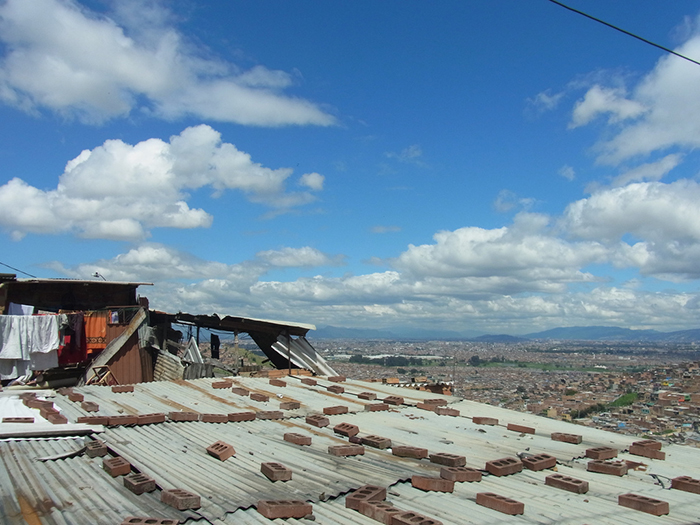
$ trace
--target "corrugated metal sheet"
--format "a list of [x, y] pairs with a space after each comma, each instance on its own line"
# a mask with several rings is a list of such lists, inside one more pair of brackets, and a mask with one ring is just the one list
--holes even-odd
[[[278, 401], [295, 399], [302, 403], [302, 409], [285, 412], [285, 419], [219, 424], [196, 422], [108, 428], [100, 435], [114, 452], [127, 458], [137, 469], [154, 477], [161, 488], [184, 488], [202, 496], [202, 508], [195, 513], [179, 513], [159, 503], [157, 493], [136, 497], [101, 470], [101, 460], [82, 456], [38, 463], [34, 458], [70, 452], [83, 445], [81, 439], [0, 441], [0, 491], [5, 504], [0, 519], [4, 523], [26, 523], [22, 515], [36, 511], [40, 523], [119, 523], [126, 515], [195, 518], [220, 525], [270, 523], [252, 508], [259, 499], [300, 499], [313, 501], [316, 524], [377, 523], [344, 507], [345, 493], [367, 483], [390, 486], [388, 499], [398, 508], [420, 512], [448, 524], [575, 523], [639, 523], [682, 524], [697, 523], [700, 516], [700, 495], [669, 489], [670, 479], [684, 474], [700, 480], [700, 450], [676, 445], [664, 446], [666, 461], [645, 459], [625, 452], [634, 438], [469, 402], [451, 403], [463, 413], [460, 417], [441, 416], [412, 406], [392, 407], [391, 411], [369, 412], [355, 394], [372, 390], [380, 397], [401, 394], [409, 405], [438, 395], [427, 392], [399, 389], [382, 384], [353, 381], [342, 383], [347, 392], [337, 395], [323, 388], [333, 383], [321, 379], [315, 388], [301, 384], [298, 378], [286, 378], [287, 387], [274, 387], [266, 379], [234, 378], [243, 387], [273, 396], [268, 403], [257, 403], [226, 390], [213, 390], [210, 379], [139, 384], [134, 394], [116, 394], [106, 387], [89, 386], [75, 389], [100, 405], [100, 414], [167, 412], [180, 409], [208, 413], [277, 409]], [[375, 434], [392, 439], [395, 444], [420, 446], [431, 451], [466, 455], [467, 465], [482, 469], [486, 461], [525, 454], [548, 453], [558, 458], [557, 472], [590, 482], [590, 493], [581, 496], [546, 486], [543, 479], [552, 471], [524, 472], [505, 477], [485, 476], [480, 483], [456, 483], [454, 494], [419, 491], [408, 480], [412, 474], [438, 475], [440, 467], [430, 462], [394, 457], [389, 450], [366, 449], [364, 457], [338, 458], [327, 454], [327, 446], [348, 441], [334, 434], [331, 428], [342, 421], [358, 425], [362, 435]], [[585, 449], [603, 445], [620, 449], [619, 458], [645, 463], [644, 468], [619, 477], [586, 472]], [[618, 495], [631, 492], [670, 502], [670, 515], [654, 517], [616, 505]], [[525, 502], [525, 515], [511, 517], [475, 504], [476, 493], [489, 491]], [[340, 403], [350, 407], [351, 413], [329, 417], [332, 426], [320, 429], [306, 424], [303, 416]], [[260, 473], [260, 462], [277, 461], [294, 470], [292, 481], [272, 483]], [[232, 444], [238, 453], [223, 463], [206, 454], [206, 447], [219, 440]], [[56, 402], [70, 419], [83, 414], [80, 405], [57, 395]], [[284, 442], [284, 432], [298, 432], [314, 438], [310, 448]], [[583, 434], [583, 443], [576, 445], [551, 440], [551, 431]], [[514, 433], [504, 427], [511, 422], [536, 428], [535, 435]], [[498, 426], [476, 425], [471, 416], [497, 417]], [[303, 524], [309, 520], [275, 520], [275, 522]]]

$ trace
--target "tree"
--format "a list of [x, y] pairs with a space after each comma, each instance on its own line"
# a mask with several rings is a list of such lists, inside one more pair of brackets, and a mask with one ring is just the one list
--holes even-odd
[[477, 367], [480, 366], [481, 362], [481, 360], [479, 356], [477, 355], [473, 355], [468, 361], [469, 365]]

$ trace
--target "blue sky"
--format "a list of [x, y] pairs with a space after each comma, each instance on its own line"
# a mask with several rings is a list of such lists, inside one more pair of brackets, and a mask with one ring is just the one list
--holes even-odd
[[[478, 2], [259, 2], [3, 0], [0, 11], [0, 262], [36, 276], [90, 279], [96, 271], [107, 279], [154, 282], [141, 290], [156, 308], [168, 311], [211, 312], [339, 326], [399, 329], [404, 327], [519, 334], [560, 326], [605, 325], [669, 330], [699, 327], [700, 193], [697, 147], [700, 143], [700, 67], [575, 14], [546, 0]], [[642, 1], [590, 2], [570, 0], [570, 5], [700, 61], [700, 20], [695, 3]]]

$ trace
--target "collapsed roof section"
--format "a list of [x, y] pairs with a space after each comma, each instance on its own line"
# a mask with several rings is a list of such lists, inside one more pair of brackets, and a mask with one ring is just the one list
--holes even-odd
[[255, 342], [275, 367], [279, 369], [303, 368], [311, 371], [317, 375], [326, 375], [333, 376], [337, 374], [317, 352], [305, 337], [309, 330], [315, 329], [315, 325], [232, 316], [222, 316], [218, 314], [206, 315], [194, 315], [180, 312], [175, 314], [157, 311], [151, 311], [151, 325], [157, 325], [168, 323], [175, 323], [189, 325], [204, 329], [224, 331], [236, 334], [247, 333]]

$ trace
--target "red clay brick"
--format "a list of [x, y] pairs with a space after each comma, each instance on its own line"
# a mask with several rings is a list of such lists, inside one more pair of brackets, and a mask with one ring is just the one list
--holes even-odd
[[460, 411], [452, 408], [446, 407], [436, 406], [434, 410], [435, 414], [442, 415], [456, 417], [460, 416]]
[[482, 478], [482, 473], [476, 469], [468, 467], [442, 467], [440, 471], [440, 477], [449, 480], [456, 482], [479, 482]]
[[355, 510], [359, 510], [361, 502], [378, 502], [386, 500], [386, 488], [372, 485], [365, 485], [353, 491], [346, 496], [345, 503], [346, 508], [349, 508]]
[[556, 466], [557, 458], [548, 454], [538, 454], [533, 456], [523, 457], [521, 460], [524, 466], [530, 470], [537, 471], [548, 469], [552, 468]]
[[129, 462], [122, 457], [117, 456], [117, 457], [104, 458], [103, 463], [103, 469], [109, 473], [113, 477], [130, 474], [131, 470], [131, 466]]
[[235, 450], [233, 446], [222, 441], [218, 441], [206, 448], [208, 454], [220, 460], [220, 461], [224, 461], [231, 457], [235, 455]]
[[340, 394], [344, 393], [345, 390], [343, 386], [338, 385], [330, 385], [326, 387], [328, 391], [336, 394]]
[[302, 378], [300, 382], [309, 386], [315, 386], [317, 385], [317, 381], [313, 379], [309, 378]]
[[47, 418], [46, 418], [50, 423], [55, 424], [67, 424], [68, 422], [67, 417], [60, 413], [56, 413], [54, 414], [49, 414]]
[[263, 420], [278, 419], [284, 419], [284, 414], [280, 411], [258, 411], [257, 414], [257, 419]]
[[391, 525], [442, 525], [442, 522], [415, 512], [409, 511], [403, 511], [392, 516]]
[[507, 426], [507, 430], [522, 433], [531, 434], [535, 434], [535, 429], [531, 427], [509, 423]]
[[389, 404], [385, 403], [372, 403], [374, 404], [369, 404], [365, 405], [365, 411], [385, 411], [390, 409]]
[[287, 481], [292, 479], [292, 470], [279, 463], [273, 462], [262, 462], [261, 465], [261, 471], [269, 480], [273, 481]]
[[298, 409], [302, 406], [299, 402], [295, 401], [290, 401], [286, 402], [281, 402], [280, 405], [280, 409], [283, 410], [294, 410]]
[[364, 455], [366, 449], [361, 445], [349, 444], [347, 445], [336, 445], [328, 447], [328, 453], [335, 456], [349, 456]]
[[586, 457], [593, 459], [602, 460], [611, 459], [617, 457], [618, 453], [618, 450], [610, 447], [597, 447], [595, 448], [587, 449], [585, 453]]
[[[56, 391], [57, 393], [63, 396], [67, 396], [74, 391], [72, 387], [60, 387], [62, 388], [57, 388]], [[23, 399], [21, 395], [19, 397]]]
[[152, 424], [163, 423], [166, 419], [166, 415], [163, 413], [155, 413], [151, 414], [143, 414], [138, 416], [137, 424], [140, 425]]
[[46, 400], [39, 399], [34, 397], [26, 397], [23, 402], [27, 407], [32, 408], [40, 409], [45, 407], [46, 408], [53, 408], [53, 402]]
[[440, 477], [432, 477], [417, 475], [413, 475], [411, 479], [412, 486], [421, 490], [427, 491], [448, 492], [450, 493], [454, 491], [454, 481]]
[[227, 389], [232, 387], [232, 381], [231, 381], [223, 380], [225, 381], [220, 381], [212, 382], [212, 385], [211, 385], [213, 389]]
[[312, 415], [306, 416], [305, 421], [306, 423], [320, 428], [328, 426], [330, 423], [329, 418], [321, 415], [316, 414]]
[[434, 412], [437, 405], [432, 404], [420, 403], [416, 403], [416, 408], [423, 410], [429, 411], [433, 411]]
[[109, 421], [109, 426], [133, 425], [138, 423], [138, 415], [121, 415], [119, 416], [110, 416]]
[[149, 517], [135, 517], [131, 516], [126, 518], [122, 521], [120, 525], [179, 525], [179, 519], [172, 519]]
[[476, 424], [485, 425], [489, 425], [493, 426], [498, 424], [498, 419], [490, 417], [474, 416], [472, 418], [472, 422]]
[[329, 381], [334, 382], [344, 382], [346, 381], [346, 377], [344, 376], [329, 376], [328, 379]]
[[588, 482], [559, 474], [553, 474], [545, 477], [545, 484], [557, 488], [571, 492], [581, 494], [587, 493], [589, 488]]
[[385, 398], [384, 397], [383, 402], [388, 404], [397, 406], [405, 404], [404, 403], [404, 398], [399, 396], [389, 396]]
[[693, 493], [700, 494], [700, 480], [691, 478], [690, 476], [681, 476], [673, 479], [671, 486], [674, 489]]
[[293, 443], [299, 445], [306, 446], [311, 445], [312, 441], [311, 436], [307, 436], [297, 433], [285, 433], [283, 437], [285, 441]]
[[341, 423], [337, 425], [333, 428], [335, 433], [343, 435], [347, 437], [351, 437], [357, 435], [359, 432], [359, 427], [348, 423]]
[[443, 399], [438, 398], [435, 398], [431, 399], [427, 399], [422, 402], [425, 404], [436, 406], [445, 406], [447, 405], [447, 401]]
[[361, 438], [362, 444], [368, 446], [375, 448], [382, 449], [386, 449], [391, 447], [391, 439], [379, 436], [373, 435], [369, 435]]
[[492, 493], [477, 493], [476, 500], [476, 504], [510, 515], [518, 515], [524, 513], [524, 503], [512, 499]]
[[362, 438], [358, 435], [354, 435], [356, 436], [350, 436], [348, 439], [349, 442], [353, 444], [362, 444]]
[[135, 517], [131, 516], [126, 518], [122, 521], [120, 525], [179, 525], [179, 519], [156, 518], [154, 517]]
[[658, 441], [649, 439], [650, 440], [642, 440], [634, 442], [633, 445], [635, 445], [649, 448], [655, 450], [661, 450], [662, 448], [662, 443]]
[[381, 523], [387, 525], [392, 525], [392, 520], [394, 515], [405, 512], [394, 507], [390, 503], [382, 501], [361, 501], [358, 509], [361, 514]]
[[628, 493], [618, 496], [618, 505], [637, 510], [657, 516], [665, 515], [669, 513], [669, 506], [668, 502], [655, 499], [640, 495]]
[[47, 419], [52, 415], [56, 415], [61, 413], [55, 408], [53, 407], [42, 407], [40, 410], [40, 414], [43, 418]]
[[665, 452], [646, 446], [640, 445], [633, 443], [629, 449], [629, 453], [635, 455], [650, 458], [652, 459], [665, 460]]
[[134, 392], [134, 386], [132, 385], [114, 385], [116, 386], [112, 386], [112, 392], [115, 393], [125, 393]]
[[626, 474], [628, 470], [626, 463], [619, 461], [590, 460], [587, 465], [587, 471], [612, 475], [621, 476]]
[[82, 402], [84, 399], [84, 395], [80, 393], [74, 392], [68, 395], [69, 400], [75, 402]]
[[2, 422], [5, 423], [34, 423], [34, 417], [3, 417]]
[[363, 392], [359, 394], [356, 396], [360, 399], [367, 400], [374, 400], [378, 397], [375, 393], [367, 392]]
[[228, 414], [228, 422], [235, 422], [250, 421], [255, 420], [257, 416], [255, 412], [250, 411], [246, 412], [232, 413]]
[[486, 462], [485, 469], [491, 474], [499, 477], [514, 474], [523, 470], [523, 464], [520, 460], [513, 458], [502, 458], [502, 459]]
[[241, 387], [232, 387], [232, 390], [231, 388], [232, 393], [236, 394], [240, 396], [245, 396], [243, 397], [249, 396], [250, 392], [246, 389]]
[[269, 397], [263, 394], [258, 393], [254, 392], [250, 392], [250, 399], [254, 401], [263, 402], [267, 402], [269, 401]]
[[228, 422], [228, 414], [201, 414], [201, 422], [214, 423], [224, 423]]
[[333, 406], [331, 407], [324, 407], [323, 410], [324, 414], [329, 415], [336, 415], [348, 413], [348, 407], [346, 406]]
[[83, 401], [81, 404], [81, 408], [87, 412], [95, 412], [99, 411], [99, 406], [97, 403], [88, 401]]
[[92, 425], [105, 425], [105, 426], [109, 424], [109, 416], [82, 416], [77, 418], [77, 423]]
[[94, 440], [86, 443], [86, 454], [92, 458], [97, 457], [101, 457], [105, 456], [108, 452], [107, 446], [103, 441], [99, 440]]
[[407, 457], [417, 459], [424, 459], [428, 457], [428, 449], [410, 446], [393, 446], [392, 449], [392, 454], [401, 457]]
[[270, 379], [269, 382], [270, 385], [280, 387], [286, 387], [287, 385], [288, 384], [284, 381], [279, 379]]
[[156, 488], [155, 480], [141, 473], [133, 473], [123, 477], [124, 486], [133, 493], [139, 495], [145, 492], [153, 492]]
[[201, 507], [201, 501], [200, 496], [184, 490], [182, 489], [170, 489], [161, 491], [161, 502], [162, 502], [179, 510], [196, 509]]
[[169, 419], [176, 422], [181, 422], [198, 421], [200, 417], [200, 414], [192, 412], [171, 412], [167, 415]]
[[312, 504], [299, 500], [259, 500], [256, 507], [258, 512], [268, 519], [289, 518], [302, 518], [313, 513], [313, 509]]
[[430, 462], [446, 466], [453, 467], [458, 467], [466, 465], [466, 457], [464, 456], [447, 453], [438, 453], [434, 454], [429, 454]]
[[556, 432], [551, 434], [551, 439], [557, 441], [575, 444], [580, 444], [582, 441], [582, 436], [573, 434]]

